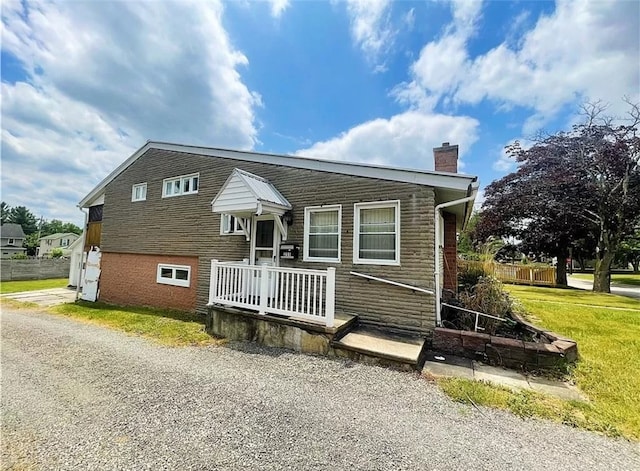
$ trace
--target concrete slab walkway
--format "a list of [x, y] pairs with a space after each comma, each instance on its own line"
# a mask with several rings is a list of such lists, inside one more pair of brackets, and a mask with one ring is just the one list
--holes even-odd
[[[616, 284], [612, 283], [610, 289], [612, 294], [634, 298], [640, 300], [640, 287], [630, 285]], [[580, 279], [567, 275], [568, 286], [585, 290], [593, 290], [593, 281]]]
[[74, 302], [76, 298], [76, 292], [75, 288], [54, 288], [52, 289], [48, 289], [11, 293], [0, 295], [3, 299], [10, 299], [22, 302], [34, 303], [35, 305], [46, 307], [66, 303]]
[[468, 359], [448, 356], [430, 355], [425, 362], [422, 372], [435, 377], [458, 377], [471, 380], [482, 381], [509, 388], [515, 391], [522, 390], [529, 390], [557, 397], [564, 400], [570, 400], [587, 401], [586, 397], [574, 386], [565, 382], [552, 380], [525, 375], [515, 371], [487, 365]]

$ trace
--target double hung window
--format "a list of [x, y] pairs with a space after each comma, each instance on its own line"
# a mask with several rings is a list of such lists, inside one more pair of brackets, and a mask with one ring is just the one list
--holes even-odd
[[305, 208], [304, 232], [304, 260], [309, 261], [332, 262], [340, 262], [341, 240], [340, 236], [341, 232], [341, 205], [332, 205], [334, 206], [314, 207], [309, 207]]
[[361, 264], [394, 265], [400, 265], [400, 205], [399, 201], [386, 201], [388, 202], [358, 203], [354, 205], [354, 263]]

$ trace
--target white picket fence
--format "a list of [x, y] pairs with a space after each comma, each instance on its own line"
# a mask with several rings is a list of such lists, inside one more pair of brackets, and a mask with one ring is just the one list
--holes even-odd
[[328, 327], [334, 327], [335, 305], [335, 268], [330, 267], [326, 270], [299, 269], [276, 267], [264, 265], [250, 265], [245, 262], [220, 262], [214, 259], [211, 263], [211, 273], [209, 297], [209, 305], [218, 304], [253, 310], [261, 314], [276, 314], [323, 324]]

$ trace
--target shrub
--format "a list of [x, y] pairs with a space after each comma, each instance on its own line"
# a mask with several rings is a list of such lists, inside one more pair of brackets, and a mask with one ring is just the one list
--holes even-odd
[[479, 283], [480, 279], [487, 276], [488, 274], [485, 270], [483, 264], [465, 263], [459, 264], [458, 277], [458, 284], [459, 292], [469, 292]]
[[54, 258], [61, 258], [63, 255], [63, 250], [60, 248], [54, 248], [51, 252], [51, 257]]
[[12, 254], [11, 259], [20, 260], [24, 260], [28, 259], [28, 256], [24, 253], [17, 253], [13, 255]]
[[[503, 285], [495, 278], [490, 276], [480, 277], [475, 286], [468, 291], [464, 291], [460, 293], [459, 298], [462, 307], [472, 310], [502, 318], [508, 318], [513, 309], [513, 304], [507, 292], [503, 289]], [[486, 333], [493, 334], [500, 323], [498, 321], [487, 318], [482, 319]], [[476, 316], [469, 315], [471, 318]]]

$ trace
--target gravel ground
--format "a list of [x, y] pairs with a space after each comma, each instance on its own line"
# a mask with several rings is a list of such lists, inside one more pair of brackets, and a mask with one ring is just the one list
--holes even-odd
[[121, 333], [41, 313], [5, 308], [2, 313], [2, 464], [5, 469], [238, 469], [285, 470], [340, 469], [357, 470], [446, 469], [535, 470], [590, 469], [623, 470], [640, 469], [640, 449], [637, 444], [609, 438], [548, 422], [518, 419], [510, 414], [484, 408], [482, 412], [452, 402], [433, 385], [418, 376], [370, 366], [242, 344], [202, 348], [167, 348]]

